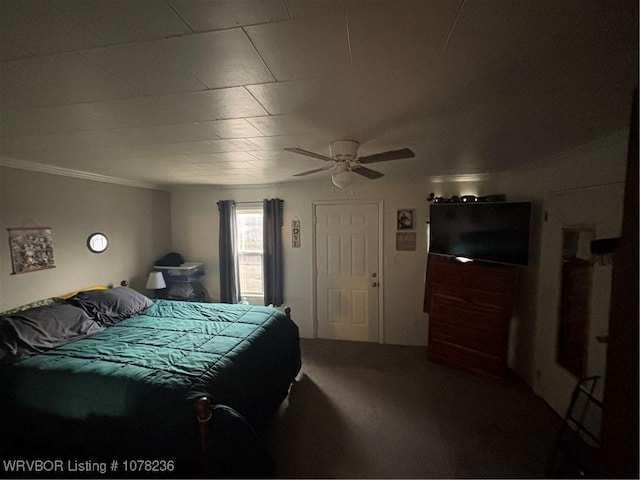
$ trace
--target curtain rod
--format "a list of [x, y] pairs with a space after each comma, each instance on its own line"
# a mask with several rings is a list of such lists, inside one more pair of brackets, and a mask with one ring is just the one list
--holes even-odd
[[[263, 200], [259, 200], [255, 201], [246, 201], [242, 202], [236, 201], [234, 202], [238, 205], [245, 204], [262, 204], [263, 202]], [[283, 200], [282, 202], [284, 202]]]
[[[255, 201], [247, 201], [241, 202], [237, 201], [233, 201], [234, 204], [239, 205], [247, 204], [251, 204], [255, 205], [256, 204], [263, 204], [263, 200], [257, 200]], [[284, 203], [284, 201], [281, 202]], [[219, 202], [216, 203], [219, 204]]]

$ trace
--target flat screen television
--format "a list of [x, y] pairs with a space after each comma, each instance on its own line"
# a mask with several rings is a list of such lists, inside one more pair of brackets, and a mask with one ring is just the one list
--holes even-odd
[[475, 260], [527, 266], [529, 257], [529, 244], [531, 213], [531, 202], [499, 202], [493, 203], [475, 202], [473, 203], [433, 203], [430, 209], [430, 253], [469, 258]]

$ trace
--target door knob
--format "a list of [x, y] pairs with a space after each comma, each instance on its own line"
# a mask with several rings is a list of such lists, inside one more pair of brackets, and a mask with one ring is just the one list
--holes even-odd
[[378, 283], [376, 282], [372, 282], [371, 286], [373, 287], [377, 287], [378, 285]]

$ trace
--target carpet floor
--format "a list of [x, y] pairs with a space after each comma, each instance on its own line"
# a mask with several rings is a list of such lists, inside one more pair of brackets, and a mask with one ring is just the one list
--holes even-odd
[[287, 399], [276, 414], [268, 440], [277, 478], [543, 478], [556, 436], [561, 426], [561, 418], [525, 384], [516, 382], [503, 385], [426, 361], [426, 347], [396, 346], [354, 342], [302, 339], [303, 368]]

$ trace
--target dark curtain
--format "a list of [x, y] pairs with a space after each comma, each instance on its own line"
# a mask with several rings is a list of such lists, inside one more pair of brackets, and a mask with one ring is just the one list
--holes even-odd
[[237, 243], [237, 234], [236, 209], [235, 202], [231, 200], [218, 201], [218, 206], [220, 222], [219, 229], [219, 258], [220, 280], [220, 301], [223, 303], [238, 303], [240, 299], [240, 289], [238, 273], [238, 264], [236, 247]]
[[265, 291], [264, 300], [265, 305], [270, 305], [279, 306], [283, 304], [283, 257], [282, 236], [283, 214], [283, 199], [263, 199], [263, 237], [264, 259], [264, 287]]

